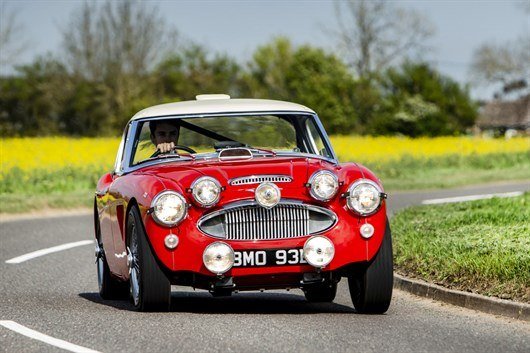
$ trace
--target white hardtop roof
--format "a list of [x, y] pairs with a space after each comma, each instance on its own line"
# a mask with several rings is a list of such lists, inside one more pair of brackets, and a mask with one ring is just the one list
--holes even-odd
[[135, 120], [148, 117], [153, 117], [179, 115], [188, 115], [221, 113], [268, 112], [301, 112], [314, 114], [314, 111], [302, 105], [288, 102], [262, 99], [228, 99], [208, 99], [170, 103], [153, 106], [142, 110], [134, 115], [131, 120]]

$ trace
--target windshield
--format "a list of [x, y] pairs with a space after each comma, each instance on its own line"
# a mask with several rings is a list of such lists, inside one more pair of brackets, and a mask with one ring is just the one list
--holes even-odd
[[[332, 157], [323, 142], [318, 129], [311, 116], [305, 115], [264, 115], [250, 116], [226, 116], [155, 119], [139, 122], [137, 141], [134, 145], [133, 158], [133, 165], [152, 159], [165, 157], [169, 154], [174, 156], [190, 154], [194, 156], [204, 153], [215, 153], [223, 149], [242, 147], [254, 149], [256, 154], [271, 151], [275, 153], [288, 152], [299, 152], [317, 154], [327, 157]], [[166, 152], [164, 145], [172, 144], [177, 147], [172, 154]]]

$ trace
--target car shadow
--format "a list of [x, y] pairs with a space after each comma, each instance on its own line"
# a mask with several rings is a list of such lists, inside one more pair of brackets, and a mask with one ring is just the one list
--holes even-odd
[[[171, 308], [170, 312], [178, 312], [212, 314], [224, 313], [229, 314], [300, 314], [333, 313], [352, 314], [357, 312], [351, 307], [335, 303], [310, 303], [301, 295], [282, 293], [258, 293], [251, 292], [235, 294], [229, 297], [212, 297], [209, 293], [203, 292], [172, 292]], [[92, 302], [112, 307], [116, 309], [133, 311], [135, 310], [132, 304], [129, 300], [102, 300], [98, 293], [80, 293], [79, 296]]]

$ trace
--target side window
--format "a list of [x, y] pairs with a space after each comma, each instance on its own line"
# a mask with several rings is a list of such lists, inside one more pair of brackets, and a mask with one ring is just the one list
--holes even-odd
[[332, 158], [332, 157], [327, 149], [324, 144], [316, 126], [315, 125], [312, 119], [307, 119], [305, 124], [310, 145], [316, 154], [320, 155], [325, 157]]

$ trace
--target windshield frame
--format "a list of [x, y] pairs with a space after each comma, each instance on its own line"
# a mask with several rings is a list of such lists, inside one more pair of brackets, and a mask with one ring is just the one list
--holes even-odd
[[142, 124], [147, 121], [172, 119], [203, 118], [228, 117], [231, 116], [258, 116], [266, 114], [269, 115], [291, 115], [306, 116], [312, 120], [325, 147], [332, 158], [316, 154], [299, 152], [277, 152], [277, 156], [300, 156], [312, 158], [322, 159], [334, 164], [338, 164], [338, 159], [329, 141], [329, 138], [320, 120], [316, 114], [298, 111], [253, 111], [249, 112], [225, 113], [198, 114], [170, 115], [147, 117], [134, 120], [130, 122], [129, 136], [133, 138], [127, 138], [124, 152], [122, 170], [123, 174], [129, 173], [145, 167], [163, 163], [173, 162], [181, 160], [190, 162], [190, 158], [181, 158], [177, 156], [170, 158], [166, 158], [150, 160], [146, 160], [140, 163], [133, 164], [134, 152], [139, 141], [139, 136]]

